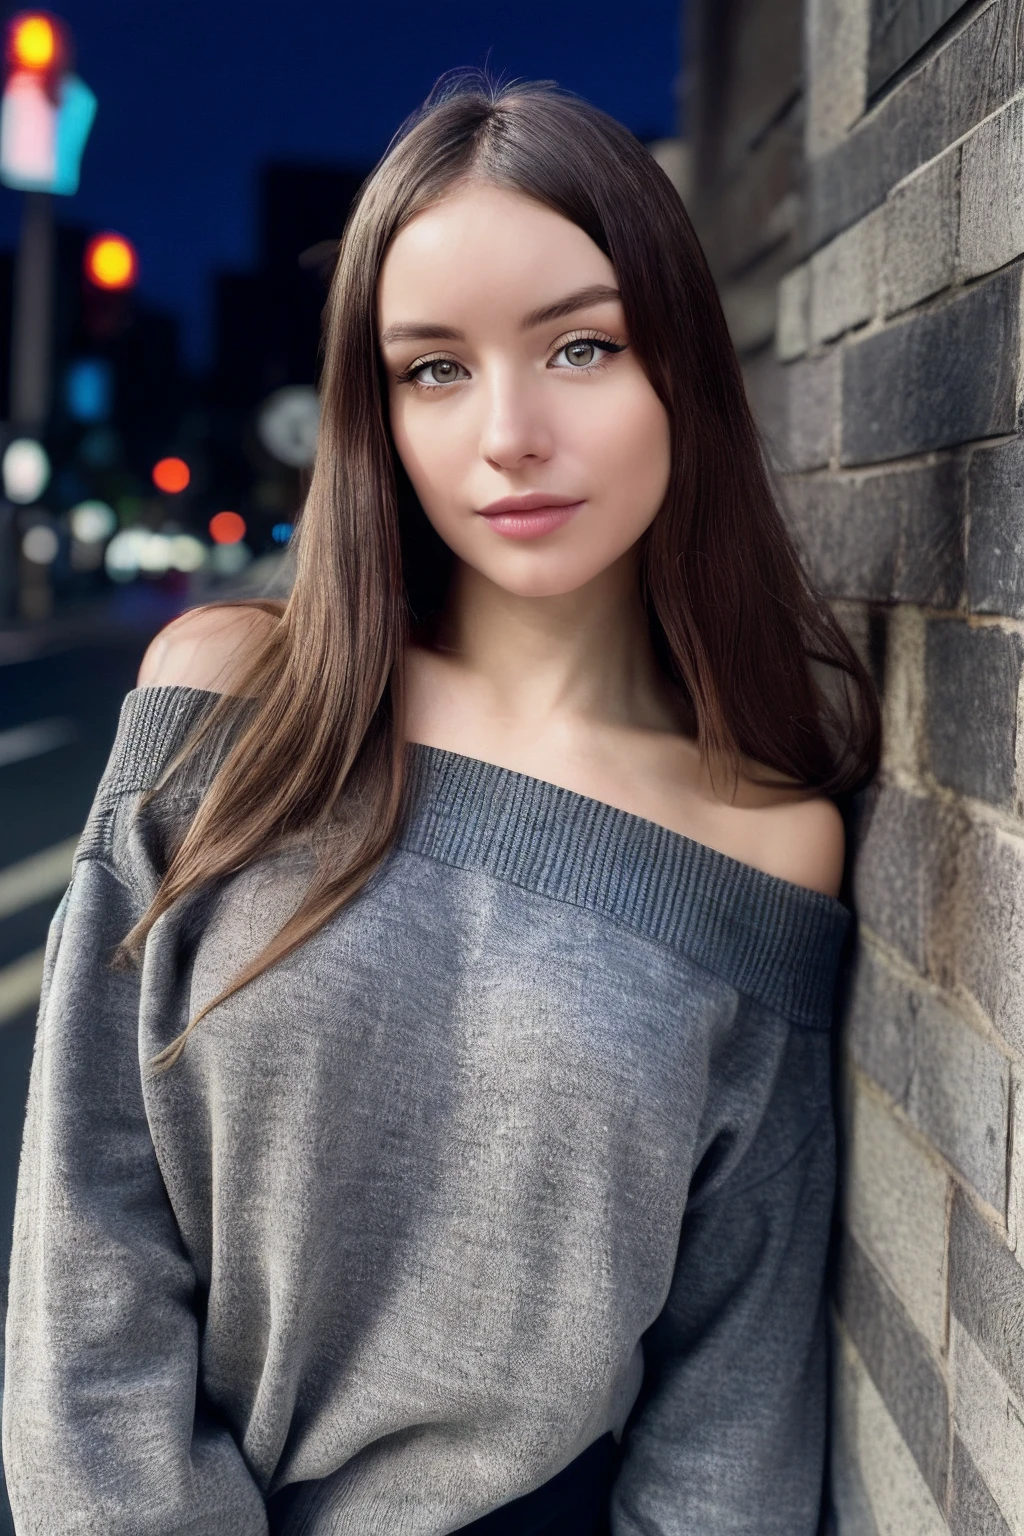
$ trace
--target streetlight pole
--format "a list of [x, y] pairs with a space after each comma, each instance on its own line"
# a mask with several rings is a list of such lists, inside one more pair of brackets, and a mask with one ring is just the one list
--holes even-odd
[[52, 194], [44, 191], [25, 191], [14, 280], [10, 393], [10, 418], [17, 431], [40, 435], [49, 414], [51, 387], [54, 239]]

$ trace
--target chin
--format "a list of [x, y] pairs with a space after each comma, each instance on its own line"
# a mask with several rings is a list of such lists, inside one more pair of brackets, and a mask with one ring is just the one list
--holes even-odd
[[483, 573], [501, 589], [514, 595], [526, 598], [555, 597], [565, 596], [586, 586], [598, 576], [606, 567], [552, 561], [548, 566], [543, 559], [537, 559], [534, 569], [491, 568]]

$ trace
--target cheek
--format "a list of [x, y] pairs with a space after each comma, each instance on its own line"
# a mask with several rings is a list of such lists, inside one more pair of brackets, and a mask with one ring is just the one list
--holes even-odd
[[610, 491], [617, 503], [635, 507], [638, 516], [653, 515], [663, 500], [669, 483], [671, 444], [669, 418], [663, 405], [645, 379], [642, 384], [630, 382], [628, 386], [600, 397], [596, 390], [590, 401], [581, 400], [578, 421], [578, 445], [597, 473], [600, 484]]
[[437, 422], [429, 420], [430, 412], [403, 409], [404, 397], [391, 402], [390, 413], [391, 430], [396, 451], [423, 506], [428, 510], [443, 509], [446, 500], [445, 491], [450, 492], [460, 458], [457, 443], [452, 441], [452, 434]]

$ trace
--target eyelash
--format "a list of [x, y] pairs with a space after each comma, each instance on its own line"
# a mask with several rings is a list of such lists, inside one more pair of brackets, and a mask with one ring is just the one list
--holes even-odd
[[[431, 392], [442, 390], [450, 386], [441, 384], [424, 384], [416, 376], [432, 364], [441, 361], [456, 361], [445, 354], [436, 354], [429, 357], [418, 360], [406, 370], [395, 377], [398, 384], [408, 384], [415, 388]], [[580, 331], [566, 337], [551, 355], [555, 357], [569, 346], [579, 341], [589, 341], [606, 353], [614, 355], [625, 350], [625, 344], [616, 343], [604, 335], [591, 331]], [[590, 374], [607, 366], [606, 360], [577, 367], [570, 365], [564, 370], [575, 374]]]

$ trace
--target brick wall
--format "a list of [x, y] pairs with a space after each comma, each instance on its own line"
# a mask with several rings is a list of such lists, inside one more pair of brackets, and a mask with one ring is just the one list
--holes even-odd
[[826, 592], [884, 691], [885, 747], [880, 779], [860, 800], [853, 831], [851, 888], [859, 927], [839, 1013], [843, 1171], [834, 1301], [833, 1527], [842, 1536], [1024, 1536], [1024, 436], [1021, 289], [1024, 266], [1024, 0], [690, 0], [687, 130], [693, 152], [689, 207], [714, 271], [753, 404], [780, 475], [788, 518], [815, 581]]

